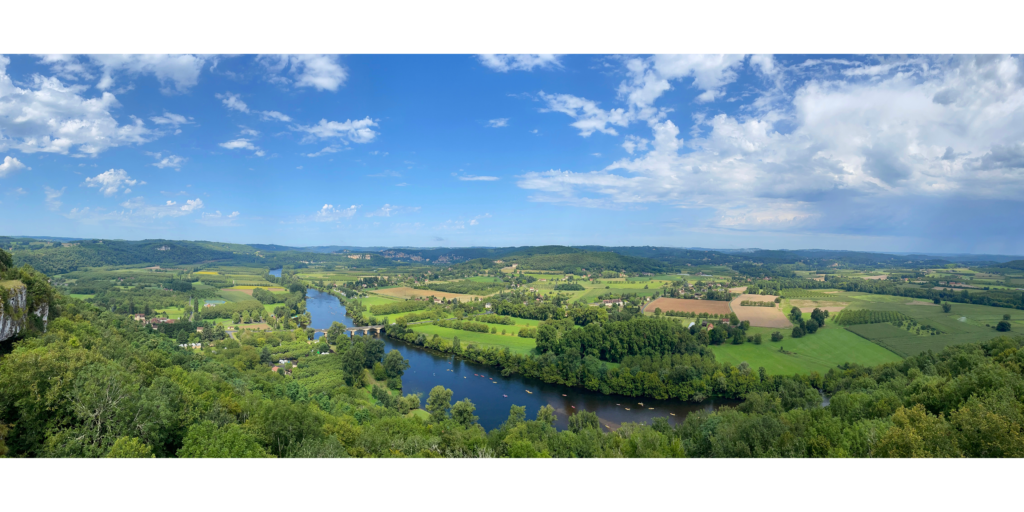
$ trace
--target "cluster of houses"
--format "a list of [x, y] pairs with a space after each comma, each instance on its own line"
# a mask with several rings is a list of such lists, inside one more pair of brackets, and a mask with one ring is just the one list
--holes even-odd
[[199, 349], [203, 348], [201, 343], [185, 343], [183, 344], [179, 344], [180, 349], [181, 348], [190, 348]]

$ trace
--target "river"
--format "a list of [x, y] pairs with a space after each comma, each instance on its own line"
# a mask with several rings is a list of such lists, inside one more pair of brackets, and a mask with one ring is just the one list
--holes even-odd
[[[656, 417], [667, 417], [672, 424], [683, 422], [688, 413], [700, 410], [713, 410], [725, 405], [736, 406], [740, 400], [708, 399], [701, 403], [609, 395], [544, 382], [516, 375], [503, 378], [498, 368], [469, 362], [390, 339], [382, 334], [387, 352], [395, 348], [411, 363], [402, 380], [404, 394], [422, 393], [421, 403], [425, 404], [426, 397], [434, 386], [441, 385], [453, 391], [453, 402], [468, 398], [474, 403], [480, 424], [487, 430], [496, 428], [507, 419], [512, 405], [526, 406], [527, 418], [532, 420], [541, 406], [550, 404], [555, 410], [557, 420], [554, 425], [561, 430], [567, 428], [568, 415], [583, 410], [596, 412], [605, 431], [617, 429], [623, 422], [649, 422]], [[346, 315], [346, 309], [336, 297], [310, 288], [307, 292], [306, 310], [310, 313], [313, 329], [327, 329], [335, 320], [352, 327], [352, 319]]]

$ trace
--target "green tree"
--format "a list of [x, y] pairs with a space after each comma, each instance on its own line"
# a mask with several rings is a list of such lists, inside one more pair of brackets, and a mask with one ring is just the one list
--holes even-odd
[[440, 421], [448, 417], [448, 411], [451, 407], [451, 399], [454, 392], [439, 385], [431, 389], [426, 402], [426, 409], [431, 415], [432, 421]]
[[944, 302], [942, 305], [942, 309], [944, 313], [948, 313], [951, 311], [952, 307], [948, 302]]
[[401, 377], [404, 373], [404, 371], [410, 367], [409, 361], [402, 357], [401, 353], [397, 350], [393, 349], [385, 356], [383, 364], [386, 373], [389, 378]]
[[549, 404], [541, 407], [538, 411], [536, 419], [541, 422], [551, 425], [556, 421], [556, 416], [553, 407]]
[[365, 356], [362, 343], [356, 342], [351, 344], [342, 356], [342, 368], [345, 373], [345, 381], [350, 387], [362, 379], [363, 372], [365, 361]]
[[473, 414], [476, 408], [468, 398], [457, 402], [451, 407], [451, 414], [454, 421], [461, 425], [467, 427], [471, 426], [476, 423], [479, 418]]
[[586, 429], [599, 429], [600, 427], [599, 420], [596, 413], [583, 410], [580, 410], [568, 417], [569, 430], [575, 433], [578, 433]]
[[996, 327], [997, 331], [1002, 332], [1007, 332], [1011, 330], [1011, 323], [1005, 320], [1001, 320], [997, 325]]
[[106, 458], [153, 458], [152, 448], [137, 438], [125, 436], [116, 440], [106, 456]]
[[237, 424], [230, 424], [219, 427], [211, 421], [203, 421], [190, 427], [177, 454], [178, 458], [266, 458], [270, 456], [257, 439]]

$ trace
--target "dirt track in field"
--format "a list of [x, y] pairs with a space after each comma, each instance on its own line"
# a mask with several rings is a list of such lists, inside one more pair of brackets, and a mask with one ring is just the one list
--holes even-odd
[[730, 311], [728, 302], [722, 301], [699, 300], [691, 299], [679, 299], [662, 297], [655, 300], [648, 304], [643, 311], [648, 312], [652, 312], [659, 307], [664, 312], [673, 311], [718, 314], [723, 314], [728, 315]]
[[792, 325], [790, 321], [780, 309], [778, 305], [774, 307], [748, 306], [741, 306], [741, 301], [750, 301], [773, 302], [777, 296], [769, 295], [742, 294], [730, 303], [732, 309], [741, 321], [745, 320], [750, 322], [752, 326], [760, 327], [779, 328], [786, 328]]

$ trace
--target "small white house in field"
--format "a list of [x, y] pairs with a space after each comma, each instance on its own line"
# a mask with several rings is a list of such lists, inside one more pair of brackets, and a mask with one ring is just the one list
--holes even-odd
[[485, 309], [489, 309], [488, 310], [492, 308], [492, 304], [490, 303], [485, 303]]

